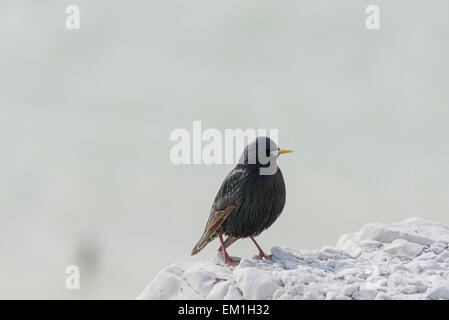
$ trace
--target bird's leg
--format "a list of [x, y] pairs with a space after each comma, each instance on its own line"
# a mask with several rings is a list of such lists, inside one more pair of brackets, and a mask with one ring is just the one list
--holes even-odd
[[259, 255], [256, 255], [252, 258], [257, 259], [261, 259], [266, 258], [264, 259], [269, 259], [273, 256], [271, 255], [266, 255], [259, 245], [258, 244], [253, 237], [250, 237], [251, 239], [254, 243], [259, 251]]
[[222, 236], [220, 233], [219, 238], [221, 245], [222, 250], [221, 250], [220, 254], [223, 254], [224, 259], [224, 263], [231, 266], [237, 266], [239, 263], [239, 261], [234, 259], [230, 258], [226, 250], [223, 240]]
[[[224, 245], [226, 249], [236, 241], [239, 239], [231, 236], [228, 236], [224, 241]], [[221, 255], [222, 249], [221, 244], [218, 249], [218, 251]]]

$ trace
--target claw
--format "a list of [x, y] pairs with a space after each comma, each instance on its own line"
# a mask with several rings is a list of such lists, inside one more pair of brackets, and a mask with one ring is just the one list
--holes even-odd
[[220, 251], [219, 254], [221, 256], [223, 256], [224, 262], [227, 265], [231, 266], [235, 266], [239, 265], [240, 261], [241, 260], [236, 260], [231, 258], [228, 254], [224, 254], [224, 256], [222, 251]]
[[260, 252], [258, 255], [254, 255], [253, 258], [254, 259], [260, 260], [264, 258], [269, 260], [269, 259], [273, 258], [272, 257], [271, 253], [270, 255], [266, 255], [264, 252]]
[[228, 256], [227, 258], [226, 256], [224, 260], [225, 264], [226, 264], [230, 266], [235, 266], [239, 265], [240, 261], [239, 260], [235, 260], [231, 258]]
[[255, 255], [253, 258], [253, 259], [257, 259], [259, 260], [264, 258], [267, 259], [271, 259], [272, 255], [266, 255], [264, 252], [255, 240], [254, 237], [250, 237], [253, 242], [256, 246], [259, 251], [259, 255]]
[[219, 251], [219, 255], [222, 255], [224, 258], [224, 263], [227, 265], [231, 266], [235, 266], [239, 265], [240, 261], [239, 260], [235, 260], [230, 257], [226, 251], [224, 243], [222, 237], [221, 233], [219, 236], [219, 237], [221, 245], [221, 251]]

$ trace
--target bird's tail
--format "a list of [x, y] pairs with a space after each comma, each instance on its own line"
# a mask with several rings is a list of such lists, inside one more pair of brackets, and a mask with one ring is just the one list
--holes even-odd
[[[215, 239], [215, 237], [213, 237], [209, 239], [204, 235], [203, 236], [195, 246], [192, 251], [190, 255], [194, 255], [201, 251], [208, 243]], [[224, 242], [225, 249], [227, 248], [237, 240], [239, 239], [231, 236], [228, 236], [226, 240]], [[222, 249], [221, 245], [218, 249], [219, 253]]]
[[192, 256], [196, 254], [202, 250], [208, 243], [212, 241], [215, 237], [211, 237], [206, 233], [205, 233], [198, 242], [192, 250], [191, 254]]

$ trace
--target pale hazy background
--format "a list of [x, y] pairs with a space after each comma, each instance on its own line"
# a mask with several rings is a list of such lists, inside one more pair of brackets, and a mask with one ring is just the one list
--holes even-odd
[[[173, 166], [169, 159], [169, 132], [179, 127], [191, 130], [192, 120], [201, 120], [204, 128], [278, 128], [280, 145], [297, 151], [280, 159], [287, 186], [287, 203], [281, 218], [258, 239], [267, 252], [274, 244], [306, 249], [335, 244], [340, 234], [355, 231], [370, 222], [393, 222], [416, 216], [449, 224], [449, 62], [449, 2], [397, 0], [355, 1], [316, 0], [138, 1], [36, 1], [0, 0], [0, 298], [135, 298], [162, 268], [178, 260], [193, 261], [213, 259], [218, 240], [194, 258], [188, 255], [202, 233], [212, 201], [231, 165]], [[381, 6], [381, 30], [371, 32], [364, 27], [365, 9], [370, 3]], [[81, 266], [81, 291], [70, 291], [65, 288], [65, 267], [73, 263]], [[81, 31], [70, 31], [65, 28], [65, 5], [78, 4], [81, 11]], [[230, 254], [247, 257], [257, 252], [249, 240], [244, 240], [231, 247]]]

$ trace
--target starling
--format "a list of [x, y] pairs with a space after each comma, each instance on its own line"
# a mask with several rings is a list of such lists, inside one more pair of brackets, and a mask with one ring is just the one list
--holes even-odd
[[[277, 165], [277, 160], [280, 154], [292, 152], [292, 150], [280, 149], [269, 137], [258, 137], [255, 141], [245, 147], [239, 162], [224, 180], [214, 200], [204, 232], [201, 238], [193, 249], [190, 255], [195, 255], [200, 251], [210, 242], [218, 236], [221, 246], [218, 251], [223, 255], [225, 264], [236, 266], [239, 262], [231, 258], [225, 249], [238, 239], [249, 237], [255, 244], [259, 252], [255, 259], [269, 258], [253, 238], [272, 225], [281, 213], [285, 204], [286, 194], [284, 181], [281, 170]], [[223, 235], [229, 236], [223, 242]]]

